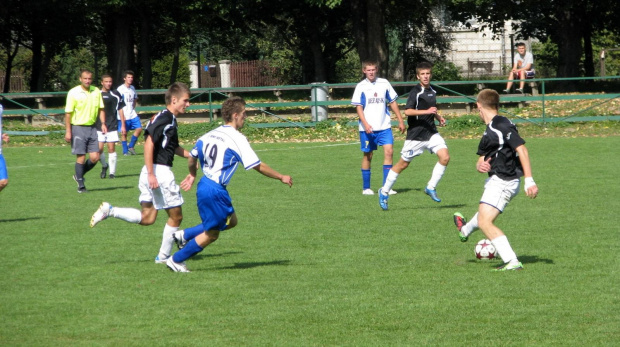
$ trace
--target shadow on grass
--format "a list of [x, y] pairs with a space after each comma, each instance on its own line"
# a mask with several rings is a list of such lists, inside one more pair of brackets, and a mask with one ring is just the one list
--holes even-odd
[[134, 186], [122, 186], [118, 187], [117, 185], [117, 187], [99, 188], [92, 189], [88, 188], [87, 188], [89, 192], [106, 191], [110, 191], [122, 189], [133, 189], [136, 187]]
[[[541, 263], [553, 265], [554, 261], [551, 259], [541, 258], [537, 256], [533, 255], [518, 255], [518, 258], [524, 266], [528, 264]], [[483, 263], [491, 265], [494, 268], [502, 265], [502, 262], [498, 255], [496, 259], [490, 260], [485, 260], [471, 259], [467, 261], [470, 263]]]
[[222, 257], [232, 255], [241, 254], [244, 252], [225, 252], [217, 254], [205, 253], [207, 252], [203, 253], [200, 253], [190, 258], [191, 259], [199, 260], [200, 259], [209, 258]]
[[25, 221], [41, 219], [41, 217], [33, 217], [29, 218], [25, 218], [7, 219], [0, 219], [0, 223], [7, 222], [21, 222]]
[[138, 174], [129, 174], [115, 175], [115, 179], [130, 177], [139, 177], [140, 175], [140, 173], [136, 173]]
[[541, 258], [535, 255], [518, 255], [518, 259], [524, 264], [541, 263], [550, 264], [554, 264], [554, 261], [551, 259]]
[[290, 264], [290, 260], [275, 260], [277, 261], [263, 262], [254, 262], [236, 263], [232, 266], [223, 267], [215, 268], [218, 270], [245, 269], [249, 269], [257, 267], [268, 266], [283, 266], [288, 265]]

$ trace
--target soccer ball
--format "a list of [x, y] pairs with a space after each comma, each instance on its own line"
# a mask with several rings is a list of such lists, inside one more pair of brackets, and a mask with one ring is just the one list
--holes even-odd
[[491, 242], [491, 241], [487, 239], [483, 239], [478, 242], [475, 247], [475, 254], [478, 259], [485, 260], [493, 259], [497, 257], [497, 252], [494, 246]]

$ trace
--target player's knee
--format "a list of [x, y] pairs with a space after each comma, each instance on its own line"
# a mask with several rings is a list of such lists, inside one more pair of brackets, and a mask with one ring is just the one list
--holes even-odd
[[444, 166], [447, 166], [450, 160], [450, 155], [446, 153], [445, 155], [439, 157], [439, 163]]
[[384, 151], [386, 157], [391, 158], [393, 155], [393, 148], [386, 148]]

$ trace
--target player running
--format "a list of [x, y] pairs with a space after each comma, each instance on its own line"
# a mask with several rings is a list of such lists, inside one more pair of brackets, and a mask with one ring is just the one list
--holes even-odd
[[247, 140], [239, 131], [244, 125], [246, 116], [245, 101], [240, 97], [231, 97], [222, 104], [222, 117], [225, 124], [205, 134], [199, 139], [190, 153], [189, 164], [190, 173], [180, 186], [186, 191], [191, 189], [196, 176], [198, 162], [202, 171], [203, 175], [198, 184], [197, 191], [197, 204], [202, 223], [192, 228], [175, 232], [174, 237], [180, 250], [170, 257], [166, 263], [173, 272], [189, 272], [184, 261], [200, 252], [207, 246], [217, 240], [221, 231], [233, 228], [237, 225], [237, 217], [233, 207], [231, 198], [226, 188], [240, 163], [247, 170], [254, 169], [265, 176], [276, 179], [292, 188], [293, 181], [290, 176], [281, 174], [260, 161]]

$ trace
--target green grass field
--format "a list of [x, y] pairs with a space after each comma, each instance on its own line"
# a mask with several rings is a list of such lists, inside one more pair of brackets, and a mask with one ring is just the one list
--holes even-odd
[[[4, 243], [0, 287], [0, 346], [34, 346], [480, 346], [617, 346], [620, 342], [620, 229], [616, 219], [620, 210], [619, 152], [620, 138], [526, 138], [540, 195], [531, 201], [521, 191], [498, 221], [526, 269], [520, 272], [498, 273], [490, 271], [499, 262], [475, 260], [474, 244], [484, 236], [477, 231], [466, 244], [459, 242], [451, 216], [458, 210], [468, 218], [476, 211], [485, 176], [475, 171], [477, 140], [448, 140], [452, 161], [437, 191], [443, 202], [436, 204], [422, 192], [436, 159], [428, 153], [416, 159], [395, 185], [398, 194], [390, 198], [390, 211], [381, 211], [376, 197], [361, 196], [360, 154], [357, 143], [260, 144], [253, 146], [263, 161], [294, 178], [293, 189], [252, 171], [238, 171], [229, 188], [239, 219], [238, 227], [222, 234], [218, 241], [188, 262], [189, 274], [174, 273], [154, 262], [166, 217], [162, 211], [155, 226], [142, 227], [110, 218], [91, 230], [89, 218], [103, 200], [118, 206], [138, 207], [138, 175], [143, 158], [120, 156], [116, 180], [99, 180], [99, 166], [85, 177], [90, 194], [78, 195], [72, 176], [74, 159], [68, 147], [10, 147], [4, 149], [11, 184], [0, 194], [0, 228]], [[194, 190], [185, 194], [183, 227], [199, 223]], [[373, 164], [373, 189], [380, 187], [382, 156], [378, 151]], [[174, 169], [179, 182], [186, 174], [186, 163], [177, 157]]]

